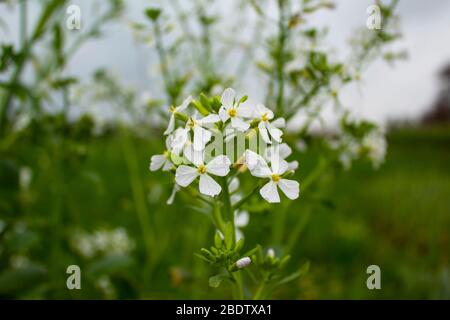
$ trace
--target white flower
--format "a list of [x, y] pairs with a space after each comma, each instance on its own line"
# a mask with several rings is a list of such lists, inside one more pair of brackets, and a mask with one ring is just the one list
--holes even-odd
[[254, 117], [260, 120], [258, 127], [261, 136], [266, 143], [270, 144], [272, 143], [272, 139], [278, 142], [281, 142], [281, 137], [283, 133], [278, 127], [284, 126], [285, 122], [283, 118], [278, 119], [272, 123], [269, 121], [273, 119], [274, 115], [272, 111], [261, 104], [258, 104], [255, 109], [254, 113]]
[[[292, 149], [285, 143], [281, 143], [283, 144], [274, 144], [266, 150], [266, 160], [269, 162], [272, 157], [277, 156], [284, 160], [292, 154]], [[298, 161], [294, 160], [295, 161], [288, 162], [288, 170], [296, 170], [298, 167]]]
[[171, 107], [170, 110], [171, 114], [168, 127], [164, 133], [166, 135], [170, 134], [174, 129], [175, 125], [175, 114], [179, 112], [184, 111], [189, 105], [192, 100], [192, 97], [190, 96], [186, 99], [185, 99], [181, 105], [176, 107]]
[[251, 260], [250, 257], [246, 257], [242, 258], [237, 261], [236, 262], [236, 267], [240, 269], [244, 268], [251, 264]]
[[379, 168], [382, 163], [384, 162], [386, 154], [387, 147], [387, 143], [385, 138], [382, 132], [378, 131], [374, 131], [369, 134], [365, 136], [362, 143], [363, 147], [368, 149], [368, 155], [375, 169]]
[[245, 156], [245, 160], [248, 168], [253, 176], [263, 178], [268, 178], [271, 180], [260, 189], [260, 193], [263, 198], [270, 203], [279, 203], [280, 199], [278, 191], [278, 186], [288, 198], [292, 200], [297, 199], [299, 195], [299, 184], [297, 181], [285, 179], [281, 177], [288, 169], [288, 165], [286, 161], [277, 157], [273, 157], [270, 168], [264, 158], [252, 151], [247, 150]]
[[204, 161], [204, 152], [200, 152], [196, 151], [192, 148], [187, 148], [185, 152], [186, 158], [196, 167], [185, 165], [181, 165], [176, 169], [175, 179], [178, 185], [185, 187], [189, 185], [198, 177], [200, 177], [199, 182], [199, 192], [212, 197], [218, 195], [221, 191], [221, 187], [209, 174], [215, 175], [223, 177], [229, 173], [231, 162], [225, 155], [220, 155], [211, 160], [205, 166]]
[[267, 251], [267, 256], [270, 258], [274, 258], [275, 256], [275, 252], [273, 248], [269, 248]]
[[204, 149], [207, 143], [211, 140], [212, 134], [207, 128], [213, 124], [220, 121], [220, 117], [216, 114], [211, 114], [201, 119], [197, 119], [196, 114], [189, 118], [186, 127], [188, 129], [192, 129], [194, 137], [193, 138], [193, 146], [196, 151], [200, 151]]
[[238, 190], [240, 183], [238, 178], [236, 177], [234, 177], [229, 184], [229, 192], [232, 193], [236, 192]]
[[170, 157], [170, 152], [172, 140], [172, 136], [170, 136], [166, 138], [166, 149], [163, 154], [157, 155], [152, 155], [150, 163], [150, 168], [149, 166], [150, 171], [156, 171], [162, 168], [163, 171], [167, 171], [171, 169], [172, 165], [172, 163]]
[[175, 130], [168, 138], [168, 149], [173, 153], [177, 155], [180, 155], [181, 151], [190, 143], [189, 138], [189, 130], [181, 127]]
[[232, 88], [227, 88], [223, 93], [221, 98], [222, 106], [219, 111], [219, 115], [222, 121], [222, 122], [226, 122], [229, 118], [231, 123], [231, 127], [239, 131], [245, 131], [249, 128], [250, 124], [246, 122], [241, 118], [249, 118], [253, 115], [249, 105], [244, 102], [240, 104], [235, 101], [235, 92]]

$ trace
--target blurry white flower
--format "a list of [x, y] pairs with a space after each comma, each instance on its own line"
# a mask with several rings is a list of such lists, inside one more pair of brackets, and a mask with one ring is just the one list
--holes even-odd
[[175, 125], [175, 114], [179, 112], [184, 111], [189, 105], [192, 100], [192, 97], [190, 96], [186, 99], [185, 99], [181, 105], [176, 107], [171, 107], [170, 112], [172, 113], [171, 114], [168, 126], [165, 132], [163, 133], [166, 135], [170, 134], [174, 129]]
[[222, 106], [219, 111], [220, 118], [224, 123], [230, 119], [231, 127], [239, 131], [245, 131], [250, 127], [249, 123], [245, 122], [242, 118], [249, 118], [253, 115], [249, 105], [245, 102], [239, 104], [238, 101], [235, 101], [235, 92], [232, 88], [227, 88], [223, 93], [221, 98]]
[[249, 218], [249, 213], [246, 211], [236, 211], [235, 214], [235, 229], [236, 239], [237, 241], [244, 237], [244, 236], [241, 230], [240, 229], [248, 225], [250, 217]]
[[363, 140], [363, 147], [368, 150], [368, 155], [372, 163], [374, 168], [379, 168], [382, 163], [384, 162], [386, 154], [387, 148], [387, 143], [385, 137], [382, 132], [377, 130], [372, 132], [366, 136]]
[[229, 173], [231, 162], [225, 155], [220, 155], [211, 160], [205, 166], [204, 161], [204, 152], [197, 152], [192, 148], [188, 148], [189, 152], [185, 152], [186, 158], [196, 167], [185, 165], [181, 165], [176, 169], [175, 179], [178, 184], [183, 187], [186, 187], [192, 183], [197, 177], [200, 177], [199, 184], [199, 189], [200, 193], [210, 196], [217, 196], [221, 191], [221, 187], [214, 179], [209, 176], [209, 174], [215, 175], [223, 177]]
[[26, 267], [30, 264], [30, 261], [28, 257], [21, 255], [13, 255], [15, 256], [11, 256], [10, 261], [11, 267], [15, 269], [20, 269]]
[[261, 104], [257, 104], [253, 116], [259, 120], [258, 128], [262, 138], [268, 144], [272, 143], [272, 139], [278, 142], [281, 142], [281, 137], [283, 133], [278, 127], [285, 125], [284, 121], [281, 117], [281, 120], [276, 120], [275, 124], [270, 122], [274, 116], [273, 111], [267, 108]]
[[239, 179], [236, 177], [234, 177], [229, 184], [229, 192], [232, 193], [236, 192], [238, 190], [240, 183], [239, 184]]
[[273, 157], [270, 168], [264, 158], [252, 151], [247, 150], [245, 155], [246, 163], [252, 175], [261, 178], [268, 178], [271, 180], [261, 188], [260, 193], [263, 198], [270, 203], [279, 203], [280, 199], [278, 191], [278, 186], [288, 198], [292, 200], [297, 199], [299, 195], [299, 183], [293, 180], [285, 179], [281, 177], [288, 169], [288, 165], [286, 161], [277, 157]]
[[91, 234], [84, 232], [76, 232], [70, 242], [72, 247], [81, 255], [88, 259], [98, 254], [126, 254], [134, 248], [134, 242], [128, 235], [124, 228], [117, 228], [112, 230], [100, 229]]
[[267, 251], [267, 256], [271, 258], [274, 258], [275, 256], [275, 252], [273, 248], [269, 248]]

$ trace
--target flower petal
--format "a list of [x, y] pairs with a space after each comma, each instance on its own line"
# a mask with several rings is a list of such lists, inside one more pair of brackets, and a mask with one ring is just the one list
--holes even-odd
[[165, 160], [166, 162], [166, 157], [163, 155], [155, 155], [151, 157], [150, 168], [151, 171], [155, 171], [160, 169], [164, 164]]
[[222, 104], [229, 107], [232, 106], [233, 106], [234, 102], [235, 95], [236, 95], [234, 90], [231, 88], [227, 88], [223, 93], [221, 99]]
[[297, 170], [299, 166], [299, 164], [297, 160], [295, 160], [293, 161], [288, 163], [288, 170]]
[[177, 168], [175, 176], [175, 179], [178, 185], [185, 187], [192, 183], [196, 178], [199, 174], [196, 168], [190, 166], [182, 165]]
[[249, 213], [246, 211], [235, 212], [235, 226], [238, 227], [244, 227], [248, 225], [250, 217], [249, 218]]
[[271, 166], [272, 172], [277, 174], [280, 175], [284, 174], [288, 169], [289, 167], [287, 162], [278, 155], [277, 154], [273, 154], [271, 158]]
[[265, 123], [261, 121], [258, 125], [259, 132], [261, 136], [265, 143], [270, 144], [272, 143], [268, 134], [267, 128]]
[[299, 189], [299, 184], [296, 180], [281, 179], [278, 183], [278, 184], [280, 188], [287, 197], [292, 200], [296, 199], [299, 197], [300, 187]]
[[209, 173], [219, 176], [225, 176], [229, 173], [230, 169], [231, 162], [228, 157], [224, 155], [220, 155], [211, 160], [206, 166], [206, 171]]
[[237, 117], [233, 117], [232, 119], [231, 117], [231, 123], [232, 127], [238, 130], [243, 132], [247, 130], [250, 126], [250, 125], [241, 119]]
[[278, 128], [283, 128], [286, 126], [286, 122], [285, 119], [280, 117], [281, 118], [278, 118], [271, 122], [273, 125], [274, 126]]
[[219, 116], [222, 121], [223, 122], [227, 121], [230, 118], [226, 108], [225, 106], [222, 106], [219, 111]]
[[267, 162], [261, 156], [254, 152], [250, 150], [246, 150], [245, 155], [245, 162], [250, 171], [253, 176], [258, 177], [267, 177], [271, 176], [272, 172], [268, 166]]
[[200, 177], [199, 188], [200, 193], [213, 197], [217, 195], [221, 192], [221, 186], [212, 178], [208, 175], [203, 173]]
[[197, 167], [204, 163], [204, 151], [199, 151], [195, 150], [192, 144], [190, 145], [185, 147], [183, 153], [184, 151], [184, 155], [189, 162], [193, 163]]
[[286, 159], [292, 153], [292, 149], [285, 143], [283, 143], [279, 145], [279, 154], [282, 159]]
[[220, 115], [214, 114], [209, 114], [209, 115], [197, 121], [197, 123], [203, 126], [204, 125], [210, 125], [220, 121], [221, 120], [219, 116]]
[[281, 142], [281, 137], [283, 134], [283, 132], [279, 129], [274, 126], [273, 125], [272, 123], [268, 123], [267, 126], [267, 130], [268, 128], [269, 133], [272, 138], [273, 139], [278, 142]]
[[168, 126], [164, 133], [164, 135], [168, 135], [169, 134], [174, 130], [175, 124], [175, 118], [173, 112], [170, 117]]
[[166, 159], [166, 160], [163, 166], [162, 170], [164, 171], [168, 171], [172, 168], [172, 164], [171, 161], [170, 161]]
[[176, 112], [180, 112], [186, 109], [189, 105], [193, 99], [192, 100], [192, 96], [189, 96], [189, 97], [185, 99], [181, 105], [176, 108]]
[[207, 143], [208, 143], [211, 138], [211, 132], [205, 129], [198, 125], [194, 127], [194, 133], [193, 146], [196, 151], [200, 151], [204, 149], [206, 144]]
[[253, 115], [254, 109], [247, 101], [242, 103], [241, 103], [237, 109], [237, 115], [240, 117], [247, 118], [251, 118]]
[[270, 203], [278, 203], [280, 202], [280, 198], [278, 192], [276, 183], [272, 181], [270, 181], [260, 189], [260, 193], [263, 198]]
[[236, 177], [234, 177], [229, 184], [229, 192], [232, 193], [236, 191], [239, 187], [240, 183], [238, 178]]

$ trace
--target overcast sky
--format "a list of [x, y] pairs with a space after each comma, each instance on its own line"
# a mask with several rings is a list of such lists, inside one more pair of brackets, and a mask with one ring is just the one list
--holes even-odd
[[[381, 122], [395, 118], [414, 118], [428, 108], [436, 96], [439, 89], [437, 74], [445, 64], [450, 63], [450, 1], [444, 0], [425, 1], [421, 0], [402, 0], [399, 5], [398, 11], [400, 15], [403, 38], [398, 44], [398, 48], [405, 48], [408, 52], [408, 60], [397, 62], [393, 68], [382, 61], [372, 65], [363, 76], [363, 86], [359, 88], [353, 87], [346, 89], [342, 96], [345, 105], [354, 107], [360, 114]], [[150, 67], [155, 59], [150, 49], [137, 45], [134, 41], [130, 30], [124, 22], [142, 19], [142, 10], [153, 2], [145, 0], [126, 1], [128, 7], [126, 16], [122, 22], [107, 27], [106, 37], [90, 43], [77, 53], [70, 67], [70, 71], [84, 77], [100, 66], [104, 66], [114, 71], [124, 83], [152, 91], [156, 87], [151, 84], [151, 73], [156, 71]], [[345, 51], [349, 37], [355, 29], [365, 25], [367, 17], [366, 8], [374, 1], [360, 0], [337, 1], [337, 10], [323, 12], [315, 16], [314, 23], [328, 25], [330, 29], [328, 41], [336, 47], [338, 53]], [[14, 38], [18, 21], [17, 13], [7, 11], [0, 4], [1, 18], [7, 21], [9, 29], [7, 33], [0, 31], [0, 38]], [[32, 16], [36, 14], [39, 1], [31, 1]], [[89, 0], [72, 1], [82, 7], [89, 7]], [[246, 90], [252, 95], [255, 88], [250, 85]], [[230, 0], [223, 0], [224, 7], [229, 7]], [[230, 13], [225, 11], [224, 16]]]

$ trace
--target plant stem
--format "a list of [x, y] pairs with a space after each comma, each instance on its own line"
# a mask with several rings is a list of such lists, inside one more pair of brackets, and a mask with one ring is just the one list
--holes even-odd
[[278, 24], [278, 43], [276, 63], [277, 90], [276, 109], [279, 115], [283, 115], [284, 103], [284, 74], [285, 54], [285, 50], [287, 35], [287, 27], [285, 21], [285, 0], [277, 0], [278, 6], [279, 15]]
[[255, 294], [252, 299], [254, 300], [258, 300], [262, 299], [264, 295], [263, 295], [265, 288], [265, 281], [263, 281], [260, 285], [255, 293]]
[[175, 105], [176, 101], [176, 97], [173, 96], [171, 88], [172, 84], [172, 80], [168, 68], [167, 53], [163, 45], [161, 34], [161, 30], [157, 21], [153, 22], [153, 28], [155, 39], [155, 43], [156, 49], [160, 63], [160, 67], [166, 93], [167, 99], [171, 105]]
[[231, 223], [233, 228], [233, 244], [237, 243], [236, 242], [235, 235], [235, 225], [234, 212], [232, 208], [229, 190], [228, 187], [228, 182], [226, 177], [222, 177], [221, 179], [222, 189], [222, 198], [224, 211], [224, 215], [225, 219]]

